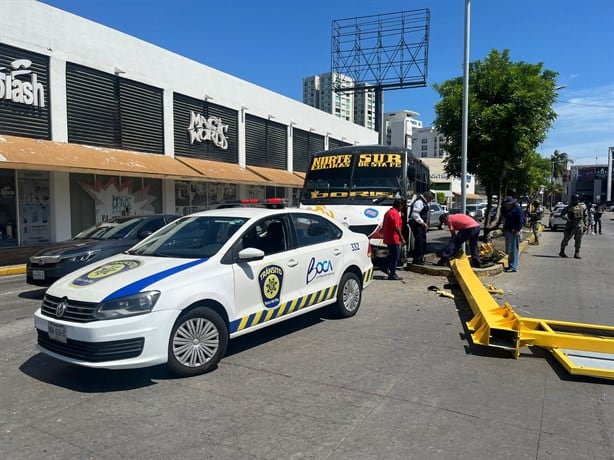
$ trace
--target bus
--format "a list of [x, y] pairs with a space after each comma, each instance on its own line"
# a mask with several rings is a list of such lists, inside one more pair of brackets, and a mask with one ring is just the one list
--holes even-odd
[[300, 207], [321, 212], [335, 219], [353, 231], [367, 235], [370, 239], [374, 259], [377, 264], [388, 255], [387, 247], [383, 242], [381, 226], [385, 212], [390, 208], [394, 199], [399, 197], [407, 201], [403, 213], [403, 232], [406, 243], [401, 249], [400, 265], [404, 265], [413, 248], [413, 240], [408, 223], [408, 209], [414, 197], [429, 190], [429, 168], [412, 154], [410, 149], [390, 146], [370, 145], [342, 147], [316, 153], [311, 156], [310, 163], [300, 195]]

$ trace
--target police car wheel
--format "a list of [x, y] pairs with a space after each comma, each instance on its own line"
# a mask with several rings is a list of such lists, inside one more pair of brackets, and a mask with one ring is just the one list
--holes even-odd
[[182, 376], [191, 376], [207, 372], [216, 367], [225, 353], [229, 338], [226, 324], [219, 314], [207, 307], [197, 307], [180, 316], [173, 327], [169, 341], [168, 352], [168, 365], [171, 371]]
[[361, 286], [359, 278], [353, 273], [348, 272], [343, 275], [339, 284], [337, 295], [336, 310], [338, 315], [345, 318], [355, 315], [359, 308], [362, 296]]

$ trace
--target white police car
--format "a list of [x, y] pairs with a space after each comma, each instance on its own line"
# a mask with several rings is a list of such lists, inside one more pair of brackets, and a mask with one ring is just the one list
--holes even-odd
[[137, 368], [166, 363], [173, 372], [185, 376], [203, 373], [215, 367], [225, 353], [227, 340], [331, 304], [342, 317], [354, 316], [360, 306], [362, 291], [372, 280], [373, 269], [367, 237], [344, 228], [322, 214], [293, 208], [269, 209], [243, 207], [202, 212], [181, 218], [164, 227], [129, 250], [78, 270], [58, 280], [46, 292], [42, 306], [35, 314], [39, 350], [55, 358], [82, 366], [102, 368]]

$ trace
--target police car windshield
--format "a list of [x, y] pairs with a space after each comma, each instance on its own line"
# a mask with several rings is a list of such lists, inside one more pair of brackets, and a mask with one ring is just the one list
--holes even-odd
[[214, 256], [221, 248], [247, 220], [246, 218], [207, 216], [187, 216], [173, 222], [132, 248], [128, 253], [133, 254], [167, 257], [190, 258], [204, 258]]

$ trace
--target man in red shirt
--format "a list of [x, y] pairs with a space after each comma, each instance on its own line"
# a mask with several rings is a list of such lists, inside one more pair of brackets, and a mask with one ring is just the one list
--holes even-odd
[[400, 244], [405, 242], [402, 232], [402, 218], [400, 212], [405, 204], [403, 199], [395, 199], [392, 206], [384, 216], [382, 227], [383, 231], [383, 239], [388, 248], [387, 270], [383, 270], [388, 274], [388, 280], [402, 280], [396, 273], [396, 269], [400, 253]]
[[441, 253], [441, 257], [436, 265], [446, 265], [451, 257], [461, 246], [464, 242], [469, 241], [470, 250], [474, 267], [482, 267], [482, 263], [479, 255], [478, 242], [480, 230], [480, 224], [471, 217], [465, 214], [453, 214], [451, 215], [442, 215], [440, 218], [441, 223], [447, 225], [451, 233], [452, 238]]

